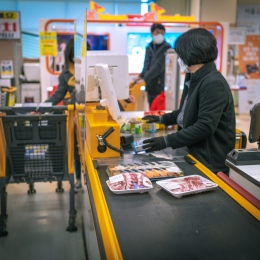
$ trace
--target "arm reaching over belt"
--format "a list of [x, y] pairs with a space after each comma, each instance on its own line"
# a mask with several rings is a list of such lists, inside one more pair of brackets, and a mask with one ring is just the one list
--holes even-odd
[[161, 120], [160, 121], [161, 117], [160, 116], [152, 115], [148, 115], [144, 117], [143, 116], [142, 120], [147, 120], [146, 123], [150, 123], [157, 122], [159, 123]]
[[168, 146], [168, 144], [166, 136], [161, 136], [163, 137], [157, 137], [149, 139], [144, 140], [143, 143], [143, 150], [144, 148], [146, 152], [151, 152], [164, 149]]

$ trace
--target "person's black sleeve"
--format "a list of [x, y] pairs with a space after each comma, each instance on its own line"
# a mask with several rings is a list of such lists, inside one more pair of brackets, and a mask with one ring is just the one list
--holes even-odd
[[68, 84], [69, 80], [73, 75], [67, 71], [63, 71], [59, 77], [59, 83], [57, 89], [54, 94], [45, 101], [46, 102], [50, 102], [54, 105], [56, 105], [61, 101], [63, 100], [66, 94], [69, 89], [69, 87], [75, 87], [73, 86], [69, 86]]

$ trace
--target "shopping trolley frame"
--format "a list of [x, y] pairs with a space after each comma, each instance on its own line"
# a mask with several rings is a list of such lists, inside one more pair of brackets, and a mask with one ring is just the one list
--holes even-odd
[[6, 186], [10, 183], [28, 183], [29, 185], [35, 182], [48, 182], [56, 181], [59, 183], [64, 180], [70, 181], [70, 190], [69, 217], [68, 226], [66, 230], [71, 232], [77, 231], [76, 222], [76, 216], [74, 190], [74, 105], [62, 106], [48, 106], [42, 105], [42, 107], [37, 106], [13, 107], [1, 107], [0, 111], [0, 190], [0, 237], [8, 235], [7, 228], [7, 197]]

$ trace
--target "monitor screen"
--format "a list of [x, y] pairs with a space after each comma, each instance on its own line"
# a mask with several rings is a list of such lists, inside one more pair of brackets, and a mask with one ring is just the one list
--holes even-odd
[[110, 70], [107, 64], [96, 64], [94, 69], [96, 74], [101, 91], [102, 95], [102, 100], [100, 101], [101, 105], [105, 106], [108, 110], [113, 119], [117, 121], [121, 118], [121, 114], [116, 95], [110, 72]]
[[109, 42], [109, 34], [93, 34], [89, 33], [88, 35], [87, 33], [87, 40], [90, 46], [90, 49], [93, 50], [108, 50], [110, 49]]
[[[129, 58], [129, 73], [138, 73], [142, 72], [145, 55], [145, 51], [147, 46], [152, 40], [152, 38], [151, 33], [145, 32], [142, 33], [138, 32], [129, 32], [127, 36], [127, 54]], [[165, 33], [165, 40], [173, 47], [176, 40], [182, 33], [180, 32], [168, 32], [170, 33]]]
[[96, 83], [95, 77], [94, 68], [97, 63], [107, 64], [108, 65], [114, 87], [116, 93], [117, 99], [127, 99], [129, 96], [129, 87], [130, 79], [128, 71], [128, 56], [123, 54], [118, 54], [111, 51], [88, 51], [86, 58], [86, 101], [95, 101], [100, 100], [99, 93], [99, 89]]

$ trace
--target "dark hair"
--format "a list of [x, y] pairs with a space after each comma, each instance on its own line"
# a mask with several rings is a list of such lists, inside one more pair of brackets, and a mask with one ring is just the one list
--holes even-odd
[[154, 30], [159, 29], [164, 31], [165, 33], [165, 27], [161, 24], [156, 23], [152, 25], [151, 28], [151, 32], [152, 34]]
[[73, 38], [69, 40], [64, 51], [65, 67], [67, 68], [69, 67], [69, 63], [74, 63], [74, 40]]
[[196, 29], [191, 29], [181, 35], [176, 41], [174, 47], [175, 51], [185, 64], [189, 66], [197, 64], [205, 64], [212, 61], [216, 60], [218, 55], [217, 42], [215, 37], [208, 30], [201, 28], [194, 28]]
[[87, 50], [91, 50], [91, 46], [89, 42], [87, 40]]

